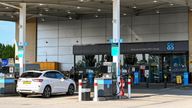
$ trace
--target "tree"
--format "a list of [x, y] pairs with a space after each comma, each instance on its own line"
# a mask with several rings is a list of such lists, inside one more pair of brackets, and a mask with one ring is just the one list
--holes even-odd
[[4, 45], [0, 43], [0, 58], [2, 58], [3, 46]]
[[6, 59], [9, 58], [14, 58], [15, 56], [15, 45], [11, 46], [12, 45], [8, 45], [0, 44], [0, 58]]

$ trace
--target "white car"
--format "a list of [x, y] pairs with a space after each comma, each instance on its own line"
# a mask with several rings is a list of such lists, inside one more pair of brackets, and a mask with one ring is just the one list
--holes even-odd
[[17, 91], [22, 97], [26, 97], [31, 94], [40, 94], [44, 97], [47, 98], [51, 96], [53, 94], [64, 94], [73, 95], [76, 89], [76, 85], [74, 81], [64, 76], [61, 72], [52, 70], [48, 71], [27, 71], [21, 75], [22, 76], [18, 79], [17, 86]]

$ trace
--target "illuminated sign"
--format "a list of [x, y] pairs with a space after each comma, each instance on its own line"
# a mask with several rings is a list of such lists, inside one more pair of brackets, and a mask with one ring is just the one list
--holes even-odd
[[23, 58], [24, 52], [23, 48], [19, 48], [18, 52], [18, 56], [19, 58]]
[[120, 48], [118, 47], [118, 43], [112, 43], [111, 51], [111, 55], [114, 56], [119, 56], [120, 52]]

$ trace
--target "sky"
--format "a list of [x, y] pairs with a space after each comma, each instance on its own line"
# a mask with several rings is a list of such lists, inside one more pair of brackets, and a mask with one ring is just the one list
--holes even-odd
[[15, 22], [4, 21], [0, 21], [0, 43], [7, 44], [5, 45], [10, 44], [8, 45], [13, 45], [15, 41]]

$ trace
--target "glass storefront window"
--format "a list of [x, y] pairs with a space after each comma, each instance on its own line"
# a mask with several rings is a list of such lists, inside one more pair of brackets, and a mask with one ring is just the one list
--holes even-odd
[[138, 64], [142, 63], [143, 59], [143, 55], [141, 54], [136, 54], [137, 62]]
[[186, 61], [185, 56], [181, 55], [174, 55], [173, 58], [173, 67], [184, 67], [186, 65]]
[[187, 66], [186, 55], [173, 55], [172, 68], [174, 69], [178, 69], [178, 71], [184, 71], [185, 68], [186, 70]]
[[123, 65], [126, 67], [130, 65], [136, 65], [138, 60], [135, 54], [126, 54], [122, 56], [123, 58]]
[[137, 60], [137, 64], [146, 65], [148, 64], [149, 56], [149, 54], [136, 54], [136, 57], [138, 61]]

